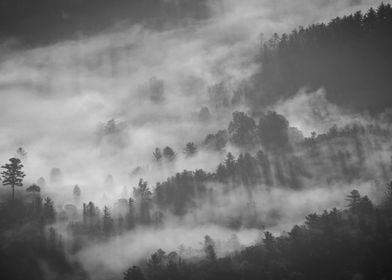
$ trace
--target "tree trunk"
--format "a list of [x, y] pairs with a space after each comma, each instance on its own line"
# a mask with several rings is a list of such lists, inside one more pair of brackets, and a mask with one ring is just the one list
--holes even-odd
[[14, 201], [14, 195], [15, 197], [14, 191], [14, 187], [16, 186], [12, 185], [12, 201]]

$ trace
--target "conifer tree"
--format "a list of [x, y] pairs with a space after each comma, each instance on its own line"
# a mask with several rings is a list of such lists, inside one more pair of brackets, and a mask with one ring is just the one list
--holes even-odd
[[12, 201], [14, 201], [15, 195], [15, 186], [22, 187], [23, 185], [23, 179], [25, 176], [24, 172], [22, 171], [23, 165], [21, 164], [21, 160], [17, 158], [12, 158], [8, 160], [11, 162], [4, 165], [0, 167], [6, 170], [0, 173], [3, 179], [3, 182], [2, 182], [4, 186], [8, 185], [11, 186], [12, 190]]

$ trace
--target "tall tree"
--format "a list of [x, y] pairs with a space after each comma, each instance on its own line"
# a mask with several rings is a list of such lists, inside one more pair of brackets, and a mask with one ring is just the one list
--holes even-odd
[[151, 220], [150, 212], [151, 208], [152, 198], [152, 194], [147, 185], [147, 182], [142, 179], [140, 179], [137, 188], [134, 188], [134, 196], [139, 206], [139, 214], [141, 223], [145, 224], [149, 224]]
[[22, 187], [23, 185], [23, 179], [25, 176], [24, 172], [22, 171], [23, 165], [21, 164], [21, 160], [17, 158], [12, 158], [8, 160], [11, 162], [4, 165], [0, 167], [6, 170], [1, 172], [1, 177], [2, 175], [3, 180], [2, 184], [5, 186], [7, 185], [11, 186], [12, 190], [12, 201], [14, 201], [15, 195], [15, 186]]
[[43, 215], [44, 223], [47, 224], [52, 224], [54, 223], [56, 218], [56, 214], [53, 201], [48, 197], [47, 197], [43, 206]]
[[105, 236], [108, 237], [114, 232], [114, 222], [111, 216], [109, 208], [106, 205], [103, 209], [103, 216], [102, 223], [103, 231]]

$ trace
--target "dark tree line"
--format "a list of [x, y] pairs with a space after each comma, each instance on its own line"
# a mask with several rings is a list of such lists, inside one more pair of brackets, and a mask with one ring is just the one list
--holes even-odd
[[[33, 184], [25, 189], [26, 192], [16, 196], [12, 190], [12, 199], [0, 201], [0, 238], [1, 242], [0, 251], [0, 278], [5, 279], [26, 280], [24, 279], [40, 280], [46, 277], [48, 273], [52, 275], [53, 279], [86, 279], [86, 274], [82, 269], [79, 264], [70, 261], [66, 253], [62, 236], [55, 228], [55, 224], [57, 215], [53, 200], [49, 198], [42, 199], [39, 186]], [[10, 185], [12, 189], [16, 186], [23, 189], [23, 176], [24, 178], [23, 166], [19, 158], [11, 158], [10, 163], [3, 166], [6, 171], [2, 173], [4, 185]]]
[[243, 112], [236, 111], [232, 115], [232, 119], [229, 124], [227, 130], [223, 130], [219, 131], [215, 134], [208, 134], [203, 143], [203, 146], [210, 149], [218, 150], [222, 150], [229, 142], [241, 148], [248, 149], [256, 148], [263, 146], [266, 150], [275, 152], [280, 151], [284, 151], [290, 149], [289, 132], [289, 122], [285, 117], [273, 111], [269, 111], [264, 113], [259, 113], [254, 116], [258, 118], [258, 124], [251, 115], [250, 116]]
[[[256, 141], [255, 148], [261, 145], [268, 148], [254, 152], [243, 152], [236, 157], [231, 153], [227, 153], [226, 157], [222, 163], [218, 165], [214, 172], [206, 172], [202, 169], [192, 171], [184, 170], [153, 186], [148, 186], [144, 179], [140, 181], [129, 201], [121, 198], [113, 208], [109, 208], [106, 215], [91, 202], [84, 207], [90, 211], [83, 210], [83, 223], [76, 223], [71, 226], [72, 231], [77, 235], [93, 236], [101, 240], [113, 234], [120, 234], [126, 230], [131, 230], [136, 226], [161, 226], [164, 222], [166, 212], [181, 217], [200, 207], [203, 202], [214, 201], [219, 192], [211, 188], [211, 184], [227, 192], [243, 187], [249, 194], [258, 190], [260, 186], [269, 188], [281, 187], [299, 190], [308, 185], [309, 179], [316, 180], [323, 180], [327, 184], [332, 181], [351, 182], [364, 175], [366, 171], [367, 154], [377, 150], [377, 146], [370, 149], [364, 144], [369, 134], [387, 140], [389, 135], [388, 131], [373, 125], [364, 126], [356, 124], [341, 128], [333, 127], [325, 134], [314, 134], [298, 143], [296, 149], [290, 149], [288, 134], [289, 124], [285, 118], [273, 112], [261, 115], [258, 125], [254, 122], [252, 118], [241, 112], [236, 112], [228, 127], [228, 141], [234, 141], [230, 139], [252, 139]], [[236, 228], [241, 226], [250, 227], [259, 227], [261, 222], [256, 219], [249, 221], [241, 221], [242, 216], [234, 217], [223, 225]], [[155, 160], [159, 162], [163, 160], [167, 163], [173, 160], [175, 153], [169, 146], [162, 150], [157, 148], [154, 153]], [[197, 150], [196, 145], [191, 142], [186, 145], [185, 152], [187, 156], [192, 156]], [[104, 227], [103, 216], [110, 216], [113, 221]], [[336, 145], [335, 141], [343, 138], [345, 145]], [[317, 173], [321, 169], [326, 170], [327, 167], [329, 172]], [[277, 151], [282, 145], [287, 148]], [[315, 169], [314, 165], [318, 165], [319, 169]], [[253, 203], [250, 199], [249, 204]]]
[[353, 190], [347, 197], [347, 208], [341, 210], [335, 209], [318, 214], [314, 213], [307, 216], [304, 224], [295, 226], [288, 232], [277, 237], [268, 232], [264, 232], [264, 236], [259, 243], [225, 257], [217, 257], [213, 241], [210, 236], [205, 236], [204, 247], [204, 255], [184, 260], [177, 252], [166, 253], [160, 250], [153, 254], [150, 259], [137, 266], [130, 267], [124, 274], [124, 280], [212, 279], [258, 279], [274, 280], [287, 279], [297, 280], [314, 279], [340, 279], [344, 280], [361, 279], [392, 279], [392, 273], [392, 245], [390, 241], [392, 237], [392, 184], [389, 184], [385, 199], [381, 205], [375, 206], [367, 196], [361, 196], [357, 190]]
[[328, 24], [321, 23], [312, 25], [305, 28], [301, 27], [294, 30], [289, 34], [280, 35], [276, 34], [267, 42], [263, 42], [259, 57], [261, 69], [253, 78], [253, 89], [238, 91], [236, 99], [245, 98], [255, 109], [266, 104], [270, 104], [281, 98], [286, 98], [293, 95], [302, 87], [307, 86], [311, 91], [323, 86], [327, 91], [327, 98], [333, 103], [359, 111], [369, 111], [373, 113], [379, 113], [392, 105], [390, 77], [390, 66], [392, 62], [392, 56], [390, 51], [392, 47], [392, 9], [390, 4], [382, 4], [375, 9], [369, 9], [364, 15], [360, 12], [331, 20]]

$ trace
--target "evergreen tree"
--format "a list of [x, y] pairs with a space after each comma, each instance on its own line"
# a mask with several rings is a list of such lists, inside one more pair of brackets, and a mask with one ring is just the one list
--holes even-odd
[[147, 182], [142, 179], [140, 179], [137, 188], [134, 188], [134, 196], [137, 200], [139, 207], [139, 216], [141, 223], [146, 224], [150, 224], [151, 220], [151, 212], [152, 194], [147, 185]]
[[43, 215], [44, 223], [47, 224], [53, 224], [55, 221], [56, 217], [56, 213], [54, 207], [53, 201], [48, 197], [45, 200], [43, 207]]
[[20, 187], [24, 186], [23, 185], [23, 179], [25, 176], [24, 172], [22, 171], [23, 165], [21, 164], [21, 160], [17, 158], [12, 158], [8, 160], [11, 162], [4, 165], [0, 167], [4, 169], [6, 169], [0, 173], [3, 179], [2, 184], [5, 186], [9, 185], [12, 189], [12, 201], [14, 201], [15, 197], [15, 186]]
[[127, 226], [128, 229], [133, 229], [135, 226], [135, 210], [134, 201], [131, 196], [128, 201], [128, 213], [126, 214]]
[[190, 143], [187, 143], [185, 147], [184, 152], [185, 153], [187, 157], [191, 157], [195, 155], [197, 152], [197, 146], [192, 142], [188, 142]]
[[348, 201], [348, 203], [347, 207], [353, 211], [354, 212], [356, 212], [357, 211], [359, 206], [361, 202], [361, 196], [358, 190], [352, 190], [348, 196], [347, 195], [346, 201]]
[[37, 194], [39, 194], [41, 189], [40, 188], [38, 185], [34, 184], [33, 184], [27, 188], [26, 191], [30, 193]]
[[110, 237], [113, 234], [114, 230], [114, 222], [111, 216], [109, 208], [106, 205], [103, 209], [103, 213], [102, 226], [103, 232], [106, 237]]
[[154, 159], [156, 162], [160, 162], [163, 156], [162, 157], [162, 153], [160, 149], [160, 148], [157, 147], [153, 153]]

